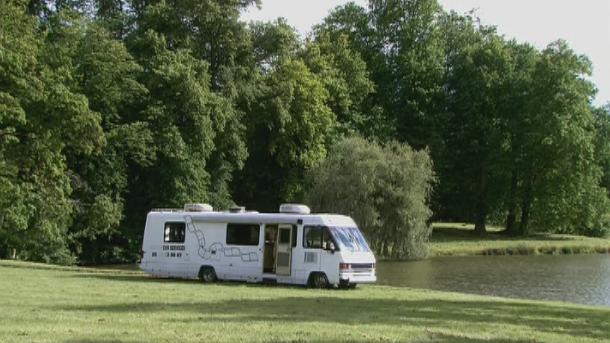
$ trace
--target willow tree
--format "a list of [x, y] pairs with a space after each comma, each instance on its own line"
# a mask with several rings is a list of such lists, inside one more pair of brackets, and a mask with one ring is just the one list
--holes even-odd
[[394, 142], [382, 146], [358, 137], [352, 137], [338, 142], [330, 150], [328, 156], [320, 166], [311, 170], [309, 174], [310, 187], [306, 196], [307, 201], [315, 211], [347, 214], [353, 217], [379, 256], [393, 258], [420, 258], [426, 255], [426, 243], [431, 232], [431, 228], [428, 221], [432, 214], [428, 206], [429, 199], [435, 178], [432, 169], [432, 162], [427, 151], [415, 151], [407, 145]]

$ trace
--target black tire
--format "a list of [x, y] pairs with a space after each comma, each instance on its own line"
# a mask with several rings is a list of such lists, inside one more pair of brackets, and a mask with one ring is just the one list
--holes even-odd
[[339, 284], [339, 288], [342, 289], [355, 289], [357, 285], [358, 284], [352, 283], [350, 283], [346, 280], [341, 280]]
[[309, 280], [308, 284], [310, 288], [315, 288], [320, 289], [329, 287], [329, 283], [327, 278], [325, 274], [320, 272], [315, 272], [310, 274]]
[[199, 275], [199, 279], [204, 282], [207, 283], [211, 283], [217, 281], [217, 276], [213, 267], [209, 266], [203, 266], [200, 268]]

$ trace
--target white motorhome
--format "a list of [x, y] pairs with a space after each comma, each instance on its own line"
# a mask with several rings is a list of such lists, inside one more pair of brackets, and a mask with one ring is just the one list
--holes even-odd
[[251, 282], [272, 282], [294, 284], [305, 284], [318, 288], [333, 285], [352, 287], [360, 283], [372, 283], [376, 281], [375, 266], [376, 260], [362, 234], [350, 217], [332, 214], [311, 214], [308, 206], [296, 204], [283, 204], [280, 208], [280, 213], [268, 213], [248, 212], [241, 208], [236, 208], [226, 212], [215, 212], [208, 204], [187, 204], [184, 209], [159, 209], [149, 212], [145, 228], [142, 251], [141, 269], [157, 277], [198, 278], [206, 282], [220, 280], [239, 280]]

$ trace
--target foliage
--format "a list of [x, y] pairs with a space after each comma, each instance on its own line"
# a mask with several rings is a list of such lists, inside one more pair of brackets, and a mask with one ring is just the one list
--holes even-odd
[[610, 196], [610, 104], [607, 104], [606, 106], [592, 110], [595, 118], [596, 136], [595, 142], [596, 146], [596, 158], [601, 168], [603, 173], [601, 185], [605, 188]]
[[72, 70], [69, 65], [55, 66], [54, 61], [65, 60], [67, 52], [62, 49], [56, 49], [52, 41], [52, 33], [46, 34], [38, 31], [36, 21], [27, 15], [21, 7], [3, 2], [0, 9], [1, 16], [0, 73], [2, 108], [1, 120], [2, 144], [0, 148], [0, 163], [3, 167], [0, 216], [0, 250], [5, 254], [16, 252], [21, 258], [69, 263], [74, 258], [68, 247], [66, 238], [74, 207], [70, 198], [72, 188], [70, 184], [71, 174], [66, 163], [66, 154], [89, 155], [102, 147], [105, 141], [100, 124], [100, 115], [89, 108], [87, 98], [71, 89], [69, 83], [73, 77]]
[[325, 102], [328, 94], [319, 77], [312, 73], [301, 60], [285, 59], [278, 63], [273, 70], [266, 74], [255, 103], [249, 113], [248, 142], [251, 157], [246, 161], [244, 172], [238, 183], [237, 196], [245, 201], [246, 205], [273, 211], [283, 200], [300, 199], [302, 190], [303, 173], [318, 164], [326, 155], [326, 142], [336, 119]]
[[[588, 80], [591, 63], [560, 40], [541, 50], [503, 37], [471, 16], [445, 12], [436, 0], [371, 0], [366, 8], [350, 3], [335, 9], [303, 40], [285, 19], [245, 24], [239, 17], [245, 8], [262, 5], [256, 0], [114, 0], [0, 1], [0, 256], [68, 263], [96, 263], [134, 260], [139, 250], [146, 212], [153, 207], [182, 206], [184, 202], [209, 202], [220, 210], [236, 204], [271, 212], [282, 202], [302, 200], [305, 194], [313, 195], [305, 176], [330, 166], [329, 147], [349, 145], [378, 162], [359, 166], [376, 177], [374, 184], [362, 179], [374, 196], [358, 201], [367, 210], [359, 215], [381, 254], [393, 257], [421, 255], [418, 244], [427, 238], [428, 200], [436, 219], [474, 222], [481, 234], [489, 223], [504, 223], [509, 234], [524, 235], [539, 231], [604, 235], [610, 230], [610, 160], [608, 107], [595, 108], [590, 104], [596, 90]], [[426, 171], [407, 185], [417, 190], [419, 202], [413, 203], [403, 196], [402, 177], [417, 165]], [[398, 206], [408, 211], [385, 216], [388, 226], [383, 229], [376, 214]], [[337, 198], [337, 212], [356, 207]], [[359, 135], [382, 146], [348, 138]], [[439, 176], [433, 193], [429, 185], [433, 175]], [[401, 158], [385, 161], [378, 159], [389, 154]]]
[[337, 143], [331, 150], [327, 159], [318, 167], [312, 170], [309, 175], [312, 184], [307, 194], [307, 201], [316, 210], [324, 212], [344, 213], [353, 217], [363, 230], [376, 253], [383, 257], [395, 258], [420, 258], [426, 255], [425, 244], [431, 231], [428, 221], [431, 215], [428, 203], [434, 179], [430, 157], [426, 151], [414, 151], [409, 146], [393, 142], [383, 146], [358, 138], [349, 138]]
[[482, 27], [479, 31], [467, 31], [475, 37], [467, 37], [472, 43], [461, 47], [452, 54], [450, 63], [453, 67], [448, 75], [447, 87], [449, 91], [447, 132], [444, 136], [447, 145], [452, 147], [445, 160], [446, 166], [452, 171], [442, 176], [453, 184], [459, 184], [466, 213], [471, 215], [475, 222], [477, 232], [485, 231], [486, 218], [491, 209], [496, 208], [501, 200], [502, 189], [506, 187], [506, 167], [509, 163], [506, 158], [507, 121], [512, 109], [511, 92], [508, 91], [513, 81], [510, 77], [514, 67], [511, 62], [511, 57], [501, 39], [492, 31]]

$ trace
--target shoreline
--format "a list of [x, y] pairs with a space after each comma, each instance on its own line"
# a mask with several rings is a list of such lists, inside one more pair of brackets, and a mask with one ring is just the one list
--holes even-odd
[[428, 243], [429, 251], [429, 257], [452, 256], [491, 256], [514, 255], [563, 255], [586, 254], [610, 254], [610, 238], [598, 238], [575, 235], [538, 233], [523, 237], [506, 236], [499, 227], [491, 227], [487, 233], [481, 236], [474, 234], [473, 225], [462, 223], [433, 223], [433, 232]]

